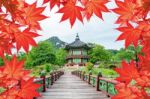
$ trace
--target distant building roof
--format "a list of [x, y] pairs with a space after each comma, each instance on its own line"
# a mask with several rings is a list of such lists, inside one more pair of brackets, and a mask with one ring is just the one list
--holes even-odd
[[73, 48], [84, 48], [89, 49], [91, 47], [87, 46], [89, 45], [81, 41], [78, 34], [77, 33], [75, 41], [65, 46], [67, 47], [64, 48], [68, 49]]

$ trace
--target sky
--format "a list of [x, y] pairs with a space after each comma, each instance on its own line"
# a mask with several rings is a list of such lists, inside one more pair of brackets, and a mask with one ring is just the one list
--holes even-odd
[[[42, 31], [39, 31], [39, 34], [43, 36], [41, 36], [36, 38], [36, 41], [42, 41], [47, 39], [53, 36], [57, 36], [63, 41], [70, 43], [74, 41], [77, 33], [79, 34], [81, 41], [85, 42], [86, 43], [94, 43], [102, 45], [107, 49], [119, 49], [125, 46], [123, 41], [116, 41], [117, 37], [121, 34], [114, 28], [117, 28], [118, 25], [114, 24], [117, 18], [117, 15], [111, 12], [109, 13], [103, 13], [103, 20], [100, 19], [95, 16], [92, 17], [89, 22], [85, 20], [84, 19], [84, 24], [80, 22], [77, 20], [72, 29], [69, 23], [69, 20], [65, 21], [60, 23], [60, 21], [62, 14], [60, 14], [56, 13], [58, 8], [56, 7], [55, 7], [50, 11], [49, 5], [43, 13], [45, 15], [49, 17], [51, 17], [39, 22], [41, 23]], [[107, 7], [111, 9], [117, 6], [113, 3], [115, 2], [111, 2], [107, 4]], [[25, 0], [29, 3], [32, 3], [36, 0]], [[40, 6], [42, 2], [38, 2], [38, 6]]]

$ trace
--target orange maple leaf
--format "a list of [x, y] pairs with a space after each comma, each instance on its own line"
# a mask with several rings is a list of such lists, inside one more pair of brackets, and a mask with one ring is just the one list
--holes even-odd
[[[24, 99], [33, 99], [33, 97], [39, 97], [40, 95], [36, 90], [42, 85], [33, 83], [34, 78], [30, 78], [30, 79], [26, 81], [24, 80], [21, 81], [20, 85], [20, 89], [18, 93], [18, 96]], [[20, 99], [19, 97], [18, 99]]]
[[128, 25], [124, 27], [120, 27], [116, 29], [118, 30], [123, 33], [116, 39], [119, 40], [125, 40], [125, 47], [127, 47], [131, 44], [135, 44], [133, 45], [136, 46], [138, 45], [138, 41], [141, 37], [142, 32], [141, 31], [140, 29], [136, 28], [135, 28], [130, 24], [126, 24]]
[[136, 67], [136, 65], [133, 60], [130, 64], [127, 64], [124, 60], [122, 63], [122, 67], [120, 68], [116, 68], [115, 70], [120, 76], [117, 78], [115, 79], [118, 81], [127, 83], [127, 84], [131, 82], [131, 80], [135, 79], [140, 77], [140, 76]]
[[149, 47], [150, 43], [150, 32], [147, 31], [147, 32], [143, 34], [143, 38], [142, 43], [143, 47], [142, 52], [149, 54], [150, 52], [150, 45]]
[[122, 25], [126, 24], [124, 25], [126, 25], [127, 21], [134, 19], [135, 16], [134, 16], [136, 9], [135, 11], [136, 6], [137, 5], [131, 2], [133, 0], [125, 0], [123, 1], [115, 0], [118, 7], [119, 8], [112, 9], [112, 11], [120, 15], [117, 21], [115, 22]]
[[6, 91], [2, 93], [1, 92], [0, 99], [17, 99], [17, 96], [18, 92], [14, 86], [13, 88], [11, 88]]
[[8, 80], [9, 78], [12, 79], [16, 79], [16, 80], [20, 79], [23, 75], [24, 71], [23, 72], [23, 67], [24, 61], [22, 61], [18, 62], [16, 56], [13, 56], [12, 60], [10, 61], [5, 60], [5, 64], [3, 68], [4, 68], [3, 73], [3, 74], [7, 75], [6, 76]]
[[105, 5], [107, 2], [108, 4], [108, 0], [82, 0], [82, 4], [85, 5], [84, 14], [86, 16], [87, 20], [90, 20], [91, 16], [94, 14], [98, 17], [102, 19], [103, 19], [102, 16], [102, 12], [109, 12], [109, 11]]
[[21, 50], [20, 49], [22, 46], [27, 53], [29, 49], [29, 45], [36, 46], [37, 45], [33, 38], [39, 36], [37, 33], [32, 32], [28, 31], [31, 30], [27, 28], [27, 30], [26, 28], [23, 32], [19, 33], [14, 33], [14, 35], [16, 43], [17, 50]]
[[117, 84], [115, 87], [117, 90], [118, 91], [116, 95], [111, 98], [112, 99], [149, 99], [150, 97], [146, 94], [145, 90], [140, 89], [135, 86], [128, 86], [123, 83], [119, 83], [121, 84]]
[[138, 85], [144, 87], [150, 87], [150, 72], [147, 70], [141, 70], [140, 73], [140, 78], [135, 79], [136, 83], [136, 85]]
[[140, 63], [139, 67], [140, 66], [139, 68], [144, 71], [147, 70], [145, 71], [150, 71], [150, 53], [149, 55], [143, 56], [139, 56], [139, 61], [140, 59], [139, 65]]
[[3, 57], [4, 57], [4, 53], [11, 54], [11, 48], [13, 48], [13, 46], [11, 42], [11, 39], [8, 38], [4, 35], [2, 34], [4, 33], [0, 34], [0, 56]]
[[43, 16], [42, 13], [45, 9], [45, 7], [36, 7], [37, 3], [36, 2], [32, 4], [31, 5], [27, 4], [26, 5], [28, 6], [23, 9], [25, 12], [24, 14], [23, 12], [24, 19], [25, 17], [26, 24], [30, 26], [31, 29], [37, 29], [41, 30], [40, 26], [38, 22], [39, 21], [41, 21], [47, 18], [44, 14]]
[[141, 29], [143, 40], [145, 36], [147, 38], [148, 35], [150, 38], [150, 32], [149, 34], [150, 30], [150, 20], [149, 20], [147, 21], [138, 22], [138, 27], [137, 27], [140, 31]]
[[44, 4], [49, 2], [50, 4], [50, 9], [52, 9], [56, 4], [59, 8], [60, 6], [63, 1], [64, 0], [44, 0], [43, 3]]
[[150, 0], [134, 0], [135, 5], [136, 4], [138, 8], [137, 7], [138, 13], [136, 14], [138, 14], [144, 18], [146, 18], [147, 14], [149, 13], [150, 7]]
[[83, 21], [83, 17], [82, 19], [81, 11], [83, 11], [83, 8], [80, 7], [75, 5], [75, 2], [71, 1], [67, 3], [63, 8], [59, 9], [58, 13], [63, 13], [63, 15], [61, 19], [61, 22], [68, 19], [70, 20], [71, 28], [74, 24], [76, 19], [79, 19], [82, 23]]

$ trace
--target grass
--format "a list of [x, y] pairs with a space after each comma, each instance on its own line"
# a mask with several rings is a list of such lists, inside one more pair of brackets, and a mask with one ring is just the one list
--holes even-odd
[[111, 78], [115, 78], [119, 76], [118, 75], [113, 69], [99, 68], [92, 68], [92, 69], [90, 72], [86, 67], [82, 67], [78, 70], [85, 72], [87, 74], [91, 72], [92, 72], [93, 75], [98, 75], [99, 73], [100, 72], [101, 72], [103, 77]]

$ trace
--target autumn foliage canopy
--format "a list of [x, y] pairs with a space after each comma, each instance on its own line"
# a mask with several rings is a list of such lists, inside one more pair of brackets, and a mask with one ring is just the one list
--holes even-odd
[[[33, 4], [29, 4], [23, 0], [0, 0], [0, 56], [4, 59], [5, 65], [0, 68], [0, 88], [3, 88], [4, 90], [0, 95], [0, 99], [31, 99], [34, 97], [38, 97], [39, 95], [35, 90], [41, 86], [33, 83], [34, 78], [29, 76], [29, 71], [23, 69], [24, 61], [18, 61], [15, 54], [10, 62], [4, 58], [5, 54], [12, 55], [12, 49], [16, 49], [18, 52], [22, 47], [27, 53], [29, 50], [29, 46], [36, 46], [36, 42], [35, 42], [34, 38], [38, 36], [37, 31], [41, 30], [41, 26], [40, 26], [39, 22], [47, 18], [48, 17], [42, 14], [45, 9], [47, 5], [50, 5], [50, 10], [55, 6], [59, 7], [57, 13], [61, 13], [62, 15], [60, 22], [67, 20], [69, 20], [71, 27], [73, 26], [77, 19], [83, 23], [84, 23], [84, 19], [90, 21], [91, 17], [95, 15], [103, 20], [102, 12], [115, 13], [118, 15], [118, 19], [116, 20], [116, 24], [120, 24], [117, 30], [121, 32], [121, 33], [117, 40], [125, 40], [125, 48], [132, 44], [136, 47], [141, 45], [142, 47], [143, 56], [139, 55], [139, 60], [137, 64], [133, 59], [130, 63], [123, 61], [121, 68], [115, 68], [116, 72], [121, 76], [115, 79], [121, 83], [116, 84], [117, 94], [111, 98], [116, 99], [149, 99], [148, 92], [150, 85], [150, 0], [47, 0], [43, 0], [43, 4], [39, 7], [37, 7], [37, 0]], [[108, 9], [106, 5], [109, 2], [114, 2], [116, 3], [117, 7], [113, 9]]]

